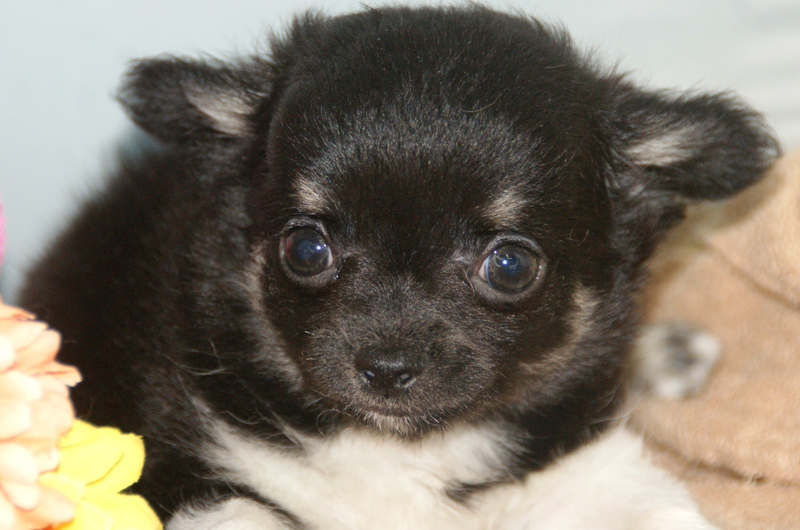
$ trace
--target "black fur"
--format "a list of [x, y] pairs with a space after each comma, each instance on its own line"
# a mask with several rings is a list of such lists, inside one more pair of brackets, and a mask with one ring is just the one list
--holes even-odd
[[[681, 218], [685, 201], [726, 197], [758, 179], [777, 150], [759, 117], [731, 97], [647, 92], [575, 51], [565, 33], [535, 21], [475, 7], [453, 9], [375, 9], [336, 18], [308, 15], [297, 19], [284, 36], [272, 39], [271, 55], [223, 63], [162, 57], [133, 64], [119, 94], [133, 120], [162, 144], [144, 156], [122, 160], [107, 189], [94, 198], [31, 275], [21, 300], [64, 334], [62, 361], [79, 366], [86, 380], [73, 392], [77, 409], [87, 419], [143, 434], [149, 457], [139, 488], [165, 517], [182, 503], [217, 495], [231, 487], [216, 483], [195, 451], [205, 437], [191, 396], [198, 396], [225, 419], [270, 443], [295, 448], [282, 429], [285, 424], [310, 436], [332, 436], [351, 424], [413, 438], [460, 423], [500, 422], [524, 448], [510, 455], [502, 477], [523, 476], [595, 436], [615, 415], [624, 395], [623, 369], [637, 317], [633, 297], [642, 280], [642, 265], [663, 233]], [[520, 294], [500, 295], [477, 276], [487, 252], [504, 242], [523, 246], [539, 260], [540, 272], [532, 287]], [[297, 278], [282, 260], [283, 238], [300, 226], [321, 232], [333, 251], [333, 266], [320, 276]], [[372, 366], [393, 376], [396, 365], [414, 384], [366, 382]], [[317, 204], [297, 201], [300, 179], [313, 187]], [[497, 196], [510, 192], [509, 211], [497, 212]], [[486, 486], [454, 485], [454, 493]]]

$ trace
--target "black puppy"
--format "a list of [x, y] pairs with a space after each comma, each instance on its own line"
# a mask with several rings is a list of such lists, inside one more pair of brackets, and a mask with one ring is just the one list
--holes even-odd
[[106, 191], [95, 197], [32, 275], [22, 300], [64, 334], [63, 361], [79, 366], [86, 380], [73, 395], [83, 417], [144, 435], [149, 456], [139, 489], [174, 529], [334, 529], [709, 528], [681, 488], [643, 461], [637, 439], [619, 427], [627, 356], [637, 320], [633, 297], [642, 280], [642, 265], [665, 230], [680, 220], [686, 201], [726, 197], [758, 179], [777, 150], [759, 117], [729, 96], [646, 92], [574, 51], [566, 34], [533, 20], [473, 7], [436, 9], [374, 9], [343, 17], [304, 16], [272, 44], [271, 55], [224, 62], [161, 58], [134, 64], [119, 95], [134, 121], [159, 141], [147, 155], [124, 159]]

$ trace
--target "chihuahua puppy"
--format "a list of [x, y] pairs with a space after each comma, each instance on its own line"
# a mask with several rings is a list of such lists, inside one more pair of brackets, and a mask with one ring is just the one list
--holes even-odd
[[635, 295], [643, 280], [643, 264], [664, 232], [680, 220], [686, 202], [727, 197], [757, 180], [775, 155], [776, 146], [759, 116], [728, 95], [675, 94], [642, 89], [576, 51], [565, 33], [535, 20], [472, 6], [453, 8], [381, 8], [332, 18], [311, 14], [297, 18], [283, 36], [272, 38], [270, 53], [227, 62], [164, 57], [138, 62], [128, 72], [118, 96], [134, 121], [156, 141], [143, 155], [121, 157], [119, 169], [32, 273], [22, 301], [64, 334], [62, 361], [79, 366], [86, 380], [73, 392], [77, 409], [86, 419], [143, 434], [148, 452], [139, 490], [173, 529], [459, 529], [710, 528], [682, 488], [643, 459], [639, 440], [621, 427], [629, 350], [637, 327]]

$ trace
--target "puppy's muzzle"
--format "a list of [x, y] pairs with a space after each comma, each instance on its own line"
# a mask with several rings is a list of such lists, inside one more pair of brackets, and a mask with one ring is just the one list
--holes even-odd
[[380, 395], [386, 398], [398, 397], [411, 388], [422, 374], [425, 368], [425, 359], [423, 355], [412, 353], [406, 350], [376, 346], [369, 346], [361, 349], [356, 355], [354, 361], [354, 366], [366, 390], [372, 393]]

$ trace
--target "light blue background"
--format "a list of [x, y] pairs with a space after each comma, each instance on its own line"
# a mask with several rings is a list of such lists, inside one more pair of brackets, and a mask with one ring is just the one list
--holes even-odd
[[[104, 166], [108, 166], [112, 146], [130, 127], [112, 95], [128, 59], [165, 53], [224, 55], [235, 51], [250, 52], [258, 48], [268, 28], [280, 28], [297, 11], [316, 6], [331, 14], [359, 10], [361, 2], [346, 0], [311, 1], [201, 0], [115, 2], [106, 0], [33, 1], [3, 0], [0, 8], [0, 196], [6, 217], [7, 249], [0, 280], [0, 291], [6, 301], [12, 301], [23, 271], [75, 209], [78, 201], [96, 186]], [[491, 1], [492, 6], [514, 8], [551, 21], [563, 21], [581, 45], [597, 51], [610, 64], [619, 64], [623, 70], [635, 70], [637, 78], [653, 86], [737, 91], [766, 114], [787, 149], [800, 146], [800, 0], [520, 0], [516, 3]]]

